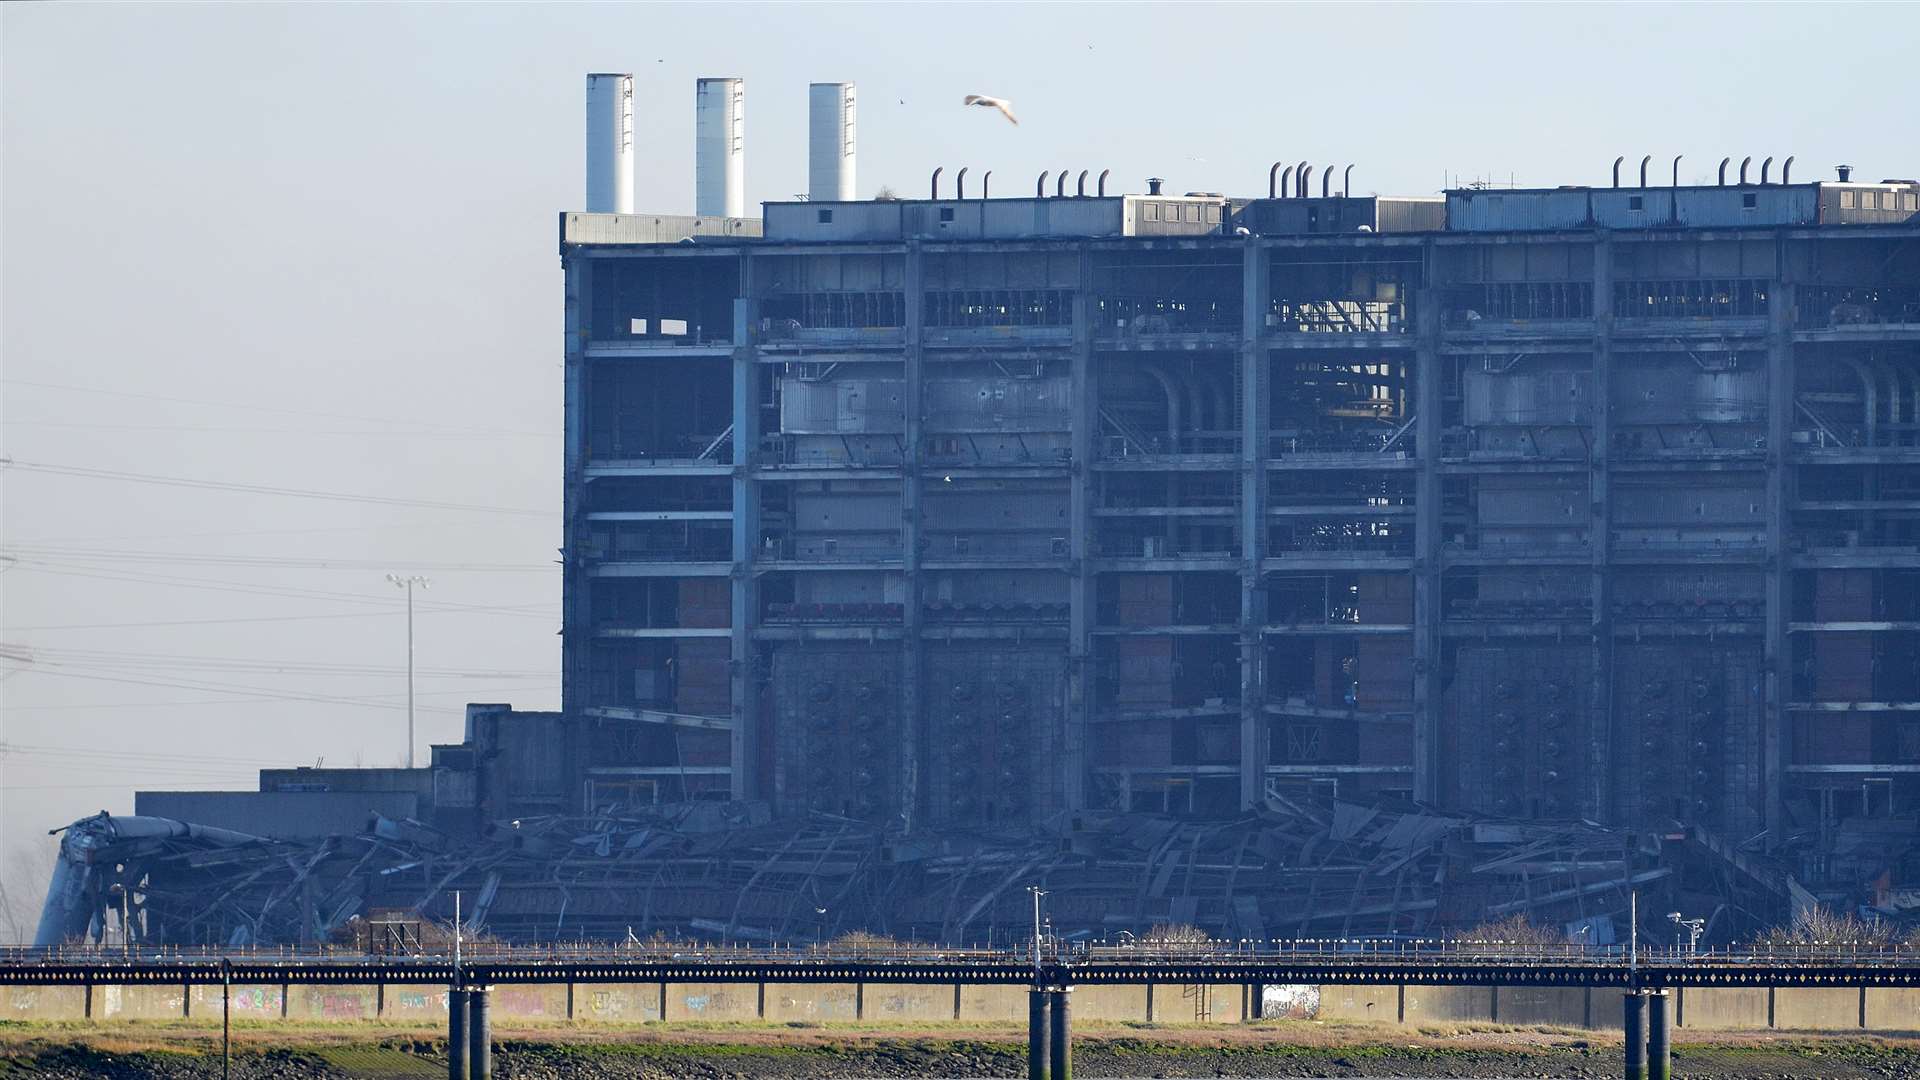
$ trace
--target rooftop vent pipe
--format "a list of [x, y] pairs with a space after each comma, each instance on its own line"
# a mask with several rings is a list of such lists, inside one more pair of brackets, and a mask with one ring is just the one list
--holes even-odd
[[1679, 185], [1680, 170], [1680, 165], [1683, 155], [1676, 155], [1673, 160], [1672, 167], [1673, 187], [1677, 188]]
[[943, 167], [936, 167], [931, 174], [930, 187], [930, 200], [939, 200], [939, 182], [943, 171]]
[[1274, 162], [1270, 168], [1269, 177], [1269, 200], [1278, 197], [1277, 186], [1278, 177], [1283, 166], [1281, 162]]
[[1039, 175], [1036, 184], [1036, 198], [1045, 198], [1045, 186], [1047, 179], [1050, 174], [1049, 170], [1043, 170]]
[[1161, 195], [1164, 182], [1163, 178], [1155, 177], [1147, 177], [1148, 190], [1148, 194], [1156, 196]]
[[1738, 180], [1739, 184], [1743, 186], [1748, 183], [1748, 169], [1751, 162], [1751, 156], [1746, 156], [1742, 161], [1740, 167]]
[[1726, 186], [1726, 175], [1727, 169], [1731, 161], [1731, 157], [1724, 157], [1719, 166], [1718, 173], [1718, 182], [1719, 186]]
[[1064, 197], [1064, 189], [1066, 181], [1068, 177], [1068, 170], [1064, 169], [1058, 173], [1055, 193], [1056, 197]]
[[1296, 166], [1290, 164], [1286, 166], [1281, 177], [1279, 198], [1287, 198], [1291, 196], [1293, 183], [1292, 179]]
[[1342, 196], [1352, 198], [1351, 178], [1351, 174], [1355, 166], [1350, 163], [1345, 169], [1343, 173], [1343, 185]]
[[1760, 184], [1765, 185], [1769, 182], [1770, 170], [1771, 164], [1773, 160], [1772, 156], [1768, 156], [1763, 162], [1760, 178]]
[[989, 198], [989, 185], [992, 174], [992, 170], [988, 170], [982, 175], [980, 199], [985, 200]]
[[1620, 187], [1620, 168], [1625, 159], [1623, 155], [1616, 158], [1612, 168], [1612, 185], [1615, 189]]
[[1640, 164], [1639, 177], [1639, 187], [1643, 189], [1648, 188], [1648, 168], [1653, 158], [1651, 154], [1644, 156]]
[[1297, 180], [1299, 197], [1305, 198], [1310, 196], [1310, 182], [1313, 169], [1311, 165], [1303, 164]]
[[1782, 186], [1790, 183], [1790, 173], [1791, 167], [1795, 159], [1790, 154], [1783, 163], [1781, 182]]
[[1296, 166], [1293, 192], [1295, 196], [1303, 198], [1307, 196], [1306, 177], [1310, 171], [1310, 167], [1307, 162], [1303, 161]]
[[1853, 166], [1849, 165], [1837, 165], [1836, 169], [1838, 180], [1843, 183], [1849, 182]]
[[1076, 191], [1076, 197], [1085, 197], [1086, 193], [1086, 183], [1087, 179], [1090, 174], [1090, 170], [1083, 169], [1079, 174], [1077, 178]]
[[956, 190], [955, 197], [959, 200], [966, 200], [964, 182], [968, 171], [968, 167], [962, 167], [956, 175]]
[[1324, 199], [1331, 196], [1330, 186], [1333, 166], [1329, 165], [1322, 172], [1322, 190], [1321, 195]]
[[1097, 180], [1097, 195], [1103, 198], [1106, 194], [1106, 185], [1111, 172], [1111, 169], [1103, 169]]

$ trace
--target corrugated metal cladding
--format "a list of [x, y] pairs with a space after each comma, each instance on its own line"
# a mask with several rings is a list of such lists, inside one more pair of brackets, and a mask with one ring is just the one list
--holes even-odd
[[1255, 235], [1282, 235], [1344, 233], [1366, 229], [1379, 232], [1437, 231], [1445, 228], [1446, 203], [1442, 198], [1311, 197], [1250, 200], [1237, 211], [1230, 225], [1245, 228]]
[[562, 237], [565, 244], [635, 244], [676, 243], [684, 237], [758, 237], [762, 235], [762, 221], [756, 218], [584, 213], [564, 213], [562, 217]]
[[224, 828], [271, 838], [289, 839], [361, 834], [373, 812], [396, 820], [421, 817], [424, 800], [415, 793], [390, 791], [276, 792], [137, 792], [135, 813]]
[[1821, 221], [1821, 184], [1796, 185], [1628, 188], [1577, 188], [1551, 191], [1486, 189], [1449, 191], [1446, 197], [1446, 229], [1457, 232], [1553, 230], [1600, 227], [1622, 229], [1670, 226], [1717, 227], [1808, 225]]

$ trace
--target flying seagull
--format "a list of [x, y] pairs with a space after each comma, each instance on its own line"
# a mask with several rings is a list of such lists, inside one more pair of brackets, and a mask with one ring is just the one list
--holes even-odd
[[1016, 125], [1019, 123], [1013, 112], [1009, 101], [993, 97], [980, 95], [967, 95], [962, 103], [968, 106], [978, 106], [998, 109], [1010, 122]]

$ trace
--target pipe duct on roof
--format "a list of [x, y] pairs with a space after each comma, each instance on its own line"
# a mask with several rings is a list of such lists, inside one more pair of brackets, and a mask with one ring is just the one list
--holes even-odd
[[981, 184], [981, 193], [980, 197], [983, 201], [989, 198], [989, 187], [991, 176], [993, 175], [992, 170], [988, 170], [983, 173]]
[[1675, 188], [1679, 187], [1680, 169], [1680, 165], [1683, 155], [1676, 155], [1673, 160], [1672, 167], [1672, 183]]
[[1298, 163], [1295, 169], [1295, 176], [1293, 192], [1297, 197], [1307, 197], [1306, 176], [1311, 171], [1308, 162], [1303, 161]]
[[935, 200], [939, 200], [939, 182], [943, 171], [943, 167], [936, 167], [931, 174], [930, 185], [930, 199]]
[[1351, 178], [1351, 174], [1355, 166], [1352, 164], [1348, 164], [1343, 173], [1343, 186], [1342, 195], [1346, 197], [1352, 197]]
[[1620, 168], [1625, 159], [1624, 155], [1616, 157], [1612, 169], [1612, 185], [1615, 189], [1620, 187]]
[[1311, 196], [1310, 183], [1313, 170], [1313, 166], [1304, 164], [1297, 180], [1300, 197], [1305, 198]]
[[1278, 197], [1277, 192], [1277, 180], [1283, 165], [1279, 162], [1274, 162], [1270, 168], [1269, 177], [1269, 193], [1268, 198], [1271, 199]]
[[1748, 183], [1748, 169], [1751, 162], [1751, 156], [1746, 156], [1741, 162], [1739, 171], [1738, 182], [1743, 186]]
[[955, 198], [963, 201], [966, 197], [964, 183], [969, 168], [963, 166], [956, 175], [956, 189]]
[[1292, 179], [1296, 166], [1288, 164], [1282, 174], [1279, 194], [1279, 198], [1289, 198], [1292, 193]]
[[1790, 154], [1783, 163], [1781, 182], [1782, 186], [1790, 183], [1790, 173], [1792, 165], [1795, 159]]
[[1087, 179], [1090, 174], [1090, 170], [1083, 169], [1078, 175], [1076, 185], [1076, 197], [1085, 197], [1086, 193], [1086, 183]]
[[1058, 173], [1055, 193], [1056, 197], [1064, 197], [1064, 190], [1068, 175], [1068, 170], [1064, 169]]
[[1640, 164], [1639, 177], [1639, 187], [1645, 189], [1648, 185], [1648, 169], [1653, 157], [1651, 154], [1644, 156]]
[[1047, 179], [1050, 174], [1050, 170], [1043, 170], [1039, 175], [1036, 184], [1036, 198], [1045, 198], [1045, 186]]
[[1333, 166], [1329, 165], [1322, 170], [1322, 187], [1321, 196], [1324, 198], [1330, 197], [1331, 193], [1330, 185], [1333, 172]]
[[1103, 198], [1106, 194], [1106, 190], [1107, 182], [1111, 172], [1111, 169], [1103, 169], [1098, 178], [1097, 183], [1097, 195]]
[[1726, 186], [1726, 175], [1728, 167], [1732, 159], [1725, 156], [1719, 166], [1718, 173], [1718, 182], [1719, 186]]
[[1759, 181], [1761, 185], [1766, 185], [1769, 181], [1771, 164], [1773, 160], [1773, 156], [1768, 156], [1763, 162]]

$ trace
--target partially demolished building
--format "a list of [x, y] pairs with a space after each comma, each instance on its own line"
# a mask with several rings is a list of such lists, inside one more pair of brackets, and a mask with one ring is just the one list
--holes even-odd
[[815, 920], [969, 941], [1021, 924], [1013, 883], [1046, 877], [1062, 927], [1190, 921], [1224, 933], [1415, 932], [1509, 910], [1569, 922], [1620, 910], [1625, 889], [1672, 876], [1679, 847], [1702, 856], [1699, 880], [1669, 885], [1757, 913], [1815, 896], [1897, 905], [1920, 874], [1920, 182], [1772, 182], [1638, 183], [1602, 188], [1458, 189], [1438, 198], [1361, 197], [1308, 166], [1276, 167], [1265, 198], [1087, 191], [1087, 174], [1011, 198], [933, 187], [927, 200], [767, 203], [763, 222], [565, 213], [559, 223], [566, 292], [564, 702], [559, 714], [476, 707], [465, 744], [438, 748], [415, 814], [441, 837], [343, 836], [154, 848], [223, 902], [176, 910], [163, 925], [183, 938], [323, 936], [376, 905], [435, 911], [451, 883], [480, 892], [497, 932], [531, 936], [653, 928], [802, 937]]

